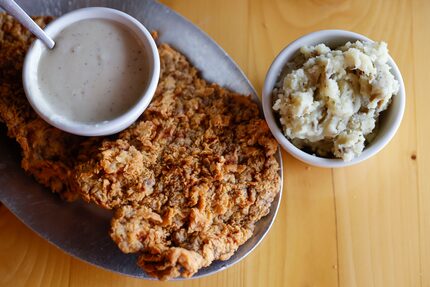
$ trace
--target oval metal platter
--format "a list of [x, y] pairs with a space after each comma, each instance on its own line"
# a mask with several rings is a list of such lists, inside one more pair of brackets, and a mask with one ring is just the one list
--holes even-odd
[[[42, 237], [68, 254], [94, 265], [119, 273], [141, 278], [149, 278], [136, 264], [137, 254], [123, 254], [112, 241], [108, 234], [112, 213], [81, 201], [70, 203], [64, 202], [23, 172], [20, 166], [20, 150], [13, 140], [7, 138], [5, 128], [1, 127], [0, 132], [0, 201], [26, 225]], [[121, 10], [135, 17], [149, 29], [158, 31], [160, 42], [167, 43], [185, 55], [201, 72], [204, 79], [245, 95], [250, 95], [262, 107], [254, 89], [244, 74], [228, 55], [202, 31], [184, 18], [160, 3], [148, 0], [111, 1], [91, 0], [22, 0], [17, 2], [31, 15], [48, 15], [59, 16], [69, 11], [88, 6], [103, 6]], [[280, 191], [273, 202], [270, 213], [259, 221], [252, 237], [227, 261], [215, 261], [209, 266], [200, 270], [193, 278], [209, 275], [224, 269], [238, 262], [250, 253], [261, 241], [271, 227], [279, 207], [282, 189], [282, 159], [278, 149], [277, 159], [281, 167], [280, 173], [281, 179]]]

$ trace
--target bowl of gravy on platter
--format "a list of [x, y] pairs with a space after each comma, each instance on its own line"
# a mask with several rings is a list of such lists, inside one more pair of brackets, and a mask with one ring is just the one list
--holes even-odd
[[64, 15], [50, 23], [44, 31], [54, 39], [56, 44], [53, 49], [49, 49], [39, 40], [35, 41], [26, 56], [23, 71], [23, 83], [28, 100], [37, 113], [46, 121], [56, 127], [70, 133], [86, 136], [96, 136], [114, 134], [130, 126], [143, 112], [149, 104], [155, 92], [159, 77], [160, 69], [159, 57], [156, 44], [147, 29], [138, 21], [126, 13], [108, 8], [93, 7], [76, 10]]

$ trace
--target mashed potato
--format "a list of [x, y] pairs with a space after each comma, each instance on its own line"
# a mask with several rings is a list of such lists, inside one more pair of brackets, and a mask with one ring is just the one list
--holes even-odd
[[349, 42], [342, 46], [332, 50], [323, 44], [309, 47], [302, 47], [299, 54], [292, 63], [288, 64], [281, 76], [281, 80], [274, 90], [274, 102], [273, 109], [280, 115], [279, 120], [284, 134], [298, 148], [309, 150], [319, 156], [341, 158], [346, 162], [361, 154], [366, 144], [371, 141], [379, 115], [387, 108], [391, 101], [392, 96], [397, 94], [399, 90], [399, 84], [390, 71], [388, 60], [388, 52], [386, 43], [357, 42], [353, 43]]

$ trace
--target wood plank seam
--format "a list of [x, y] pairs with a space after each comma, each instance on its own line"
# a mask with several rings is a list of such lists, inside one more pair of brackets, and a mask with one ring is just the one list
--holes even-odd
[[[416, 171], [416, 181], [417, 203], [417, 208], [418, 228], [418, 247], [419, 273], [420, 287], [423, 287], [423, 280], [422, 271], [423, 273], [422, 264], [422, 251], [421, 253], [422, 248], [421, 227], [421, 213], [420, 202], [421, 198], [420, 193], [420, 186], [419, 159], [415, 156], [417, 166]], [[411, 69], [412, 75], [412, 79], [413, 84], [410, 88], [415, 96], [413, 99], [414, 109], [415, 110], [414, 119], [415, 124], [414, 127], [415, 131], [414, 131], [417, 138], [415, 150], [418, 155], [418, 131], [417, 124], [418, 126], [417, 115], [417, 105], [415, 89], [416, 81], [415, 73], [416, 69], [415, 54], [414, 48], [411, 51], [412, 62], [413, 68]], [[416, 0], [413, 0], [411, 6], [411, 24], [410, 24], [412, 43], [414, 40], [414, 15]]]
[[340, 287], [341, 286], [340, 281], [340, 271], [339, 256], [338, 229], [337, 215], [336, 198], [336, 191], [334, 175], [334, 170], [332, 169], [331, 168], [332, 186], [333, 196], [334, 216], [335, 228], [336, 248], [336, 267], [337, 279], [337, 283], [338, 287]]

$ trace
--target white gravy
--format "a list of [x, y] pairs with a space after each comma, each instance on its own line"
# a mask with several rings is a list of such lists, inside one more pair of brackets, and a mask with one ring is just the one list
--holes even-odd
[[38, 69], [38, 81], [41, 92], [48, 105], [53, 112], [67, 119], [80, 122], [93, 123], [108, 121], [122, 114], [131, 108], [143, 94], [147, 84], [148, 74], [148, 69], [145, 59], [145, 53], [143, 45], [137, 37], [123, 25], [113, 21], [102, 19], [91, 19], [77, 22], [63, 30], [55, 37], [56, 45], [54, 49], [46, 51], [42, 54]]

